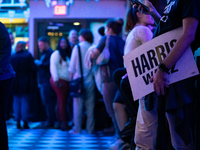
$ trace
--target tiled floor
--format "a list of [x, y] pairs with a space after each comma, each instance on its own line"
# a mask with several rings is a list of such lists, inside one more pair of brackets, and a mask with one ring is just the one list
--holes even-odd
[[[9, 149], [12, 150], [108, 150], [108, 148], [107, 143], [114, 137], [111, 135], [107, 136], [102, 134], [101, 132], [98, 132], [94, 134], [69, 134], [68, 132], [59, 130], [57, 129], [28, 129], [22, 130], [16, 129], [15, 125], [13, 121], [12, 121], [8, 123], [7, 122], [7, 126], [9, 141]], [[33, 128], [39, 124], [36, 123], [32, 123], [29, 127]]]

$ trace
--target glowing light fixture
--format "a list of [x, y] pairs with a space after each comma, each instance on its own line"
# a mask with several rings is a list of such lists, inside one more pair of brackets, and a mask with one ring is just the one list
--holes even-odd
[[51, 2], [51, 6], [53, 6], [53, 8], [56, 4], [57, 6], [57, 0], [56, 2], [55, 0]]
[[75, 0], [69, 0], [70, 5], [72, 5], [74, 1]]
[[80, 22], [75, 22], [72, 24], [76, 26], [80, 25]]
[[68, 7], [70, 5], [69, 1], [67, 1], [66, 4]]
[[51, 2], [51, 0], [45, 0], [46, 5], [49, 9]]
[[25, 4], [25, 0], [19, 0], [20, 4], [21, 9]]
[[8, 13], [10, 20], [10, 22], [12, 22], [15, 14], [15, 11], [13, 10], [9, 10]]

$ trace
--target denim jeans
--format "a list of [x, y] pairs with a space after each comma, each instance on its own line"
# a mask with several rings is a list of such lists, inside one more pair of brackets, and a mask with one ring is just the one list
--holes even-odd
[[29, 113], [30, 115], [29, 111], [31, 106], [30, 107], [31, 96], [27, 94], [16, 94], [18, 95], [14, 95], [13, 98], [13, 109], [15, 117], [15, 120], [19, 121], [22, 120], [28, 122], [29, 120]]
[[46, 109], [47, 119], [47, 123], [52, 124], [55, 122], [56, 118], [56, 114], [55, 110], [56, 108], [56, 104], [57, 98], [55, 93], [50, 84], [50, 82], [44, 82], [46, 83], [42, 83], [38, 85], [39, 87], [41, 99]]

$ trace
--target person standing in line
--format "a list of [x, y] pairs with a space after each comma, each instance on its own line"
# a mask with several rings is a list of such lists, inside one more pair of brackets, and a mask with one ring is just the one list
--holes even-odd
[[22, 119], [24, 123], [23, 125], [23, 129], [29, 129], [28, 123], [29, 119], [29, 115], [30, 115], [29, 111], [31, 106], [30, 105], [31, 99], [32, 101], [31, 94], [33, 94], [32, 86], [34, 81], [33, 79], [36, 74], [37, 70], [37, 66], [35, 65], [34, 60], [31, 54], [25, 49], [26, 43], [27, 42], [19, 41], [16, 46], [16, 53], [11, 55], [11, 63], [13, 67], [15, 72], [16, 72], [16, 76], [14, 80], [13, 87], [13, 107], [15, 120], [17, 121], [17, 129], [21, 129], [21, 121]]
[[45, 124], [44, 127], [50, 128], [54, 127], [54, 125], [56, 118], [55, 108], [56, 104], [56, 99], [57, 99], [55, 91], [52, 88], [50, 84], [50, 76], [51, 78], [50, 69], [50, 58], [53, 51], [50, 47], [50, 42], [48, 37], [44, 36], [43, 36], [38, 39], [38, 43], [39, 49], [42, 54], [40, 60], [37, 60], [36, 58], [35, 62], [38, 67], [37, 77], [39, 90], [40, 90], [40, 94], [43, 104], [44, 105], [46, 109], [47, 119]]
[[12, 86], [12, 81], [15, 75], [15, 73], [11, 64], [10, 64], [11, 46], [11, 42], [8, 31], [7, 30], [5, 26], [5, 25], [0, 22], [0, 148], [3, 150], [8, 150], [8, 138], [5, 120], [4, 114], [5, 108], [5, 102], [9, 100], [9, 90]]
[[[98, 46], [97, 47], [90, 56], [91, 58], [92, 63], [96, 61], [98, 57], [103, 50], [105, 46], [107, 41], [110, 54], [110, 57], [107, 65], [108, 65], [110, 72], [110, 76], [105, 78], [103, 82], [103, 97], [107, 112], [112, 119], [113, 125], [114, 126], [105, 130], [110, 131], [111, 131], [116, 133], [117, 137], [118, 138], [114, 140], [114, 142], [119, 143], [120, 139], [119, 138], [119, 130], [117, 124], [113, 107], [113, 101], [116, 94], [117, 88], [116, 84], [113, 80], [113, 73], [116, 69], [124, 67], [123, 62], [123, 54], [125, 42], [119, 35], [121, 33], [123, 24], [124, 23], [122, 19], [120, 18], [118, 19], [109, 19], [106, 23], [105, 32], [105, 36], [103, 36]], [[103, 67], [105, 66], [100, 66]]]
[[76, 30], [74, 29], [72, 29], [73, 30], [70, 30], [69, 35], [68, 39], [69, 37], [69, 42], [72, 50], [74, 47], [78, 42], [78, 35]]
[[[154, 17], [154, 21], [160, 19], [154, 37], [158, 36], [162, 34], [177, 28], [182, 27], [183, 29], [180, 37], [175, 44], [172, 50], [169, 54], [158, 66], [157, 72], [151, 77], [150, 81], [153, 82], [153, 86], [155, 91], [158, 95], [158, 102], [153, 101], [153, 109], [157, 109], [159, 103], [164, 103], [165, 107], [165, 116], [169, 125], [169, 127], [172, 145], [176, 150], [194, 150], [194, 143], [192, 129], [192, 122], [194, 102], [195, 92], [195, 76], [169, 85], [168, 80], [170, 70], [177, 62], [182, 56], [190, 45], [193, 52], [200, 46], [199, 42], [200, 38], [200, 33], [199, 35], [200, 27], [199, 23], [200, 17], [200, 9], [199, 11], [200, 4], [200, 0], [168, 0], [163, 14], [161, 18], [159, 16], [157, 12], [151, 3], [147, 0], [144, 0], [145, 3], [150, 9], [149, 15], [150, 14]], [[149, 120], [157, 121], [157, 117], [153, 114], [146, 117], [145, 113], [150, 113], [143, 108], [145, 107], [138, 107], [143, 113], [143, 115], [138, 115], [136, 127], [135, 141], [137, 150], [144, 150], [155, 149], [155, 138], [152, 139], [152, 134], [143, 134], [144, 129], [150, 133], [156, 133], [157, 129], [157, 125], [152, 128], [148, 128], [153, 122]], [[140, 5], [138, 9], [144, 13]], [[146, 104], [152, 105], [150, 101]]]
[[[87, 116], [86, 127], [87, 133], [91, 134], [94, 130], [95, 120], [94, 116], [95, 96], [95, 82], [93, 78], [93, 74], [92, 69], [89, 69], [84, 66], [84, 58], [86, 53], [88, 49], [92, 45], [93, 41], [93, 36], [92, 32], [88, 29], [82, 28], [79, 32], [79, 38], [78, 36], [81, 55], [83, 74], [83, 82], [85, 91], [83, 95], [80, 97], [74, 97], [73, 100], [73, 116], [74, 126], [70, 132], [70, 133], [75, 134], [80, 134], [82, 131], [81, 127], [82, 123], [82, 118], [83, 108], [85, 107]], [[80, 77], [81, 77], [81, 71], [79, 61], [79, 55], [78, 46], [79, 45], [75, 46], [72, 52], [70, 63], [69, 70], [71, 74], [71, 79], [76, 79]]]
[[50, 82], [52, 87], [56, 93], [57, 95], [57, 107], [56, 111], [58, 122], [59, 120], [61, 130], [69, 130], [69, 127], [67, 121], [68, 121], [67, 104], [67, 98], [69, 97], [70, 89], [69, 91], [70, 72], [68, 71], [71, 54], [71, 47], [68, 40], [67, 39], [63, 37], [64, 38], [60, 38], [58, 42], [57, 50], [52, 53], [50, 60], [50, 69], [51, 75]]
[[[133, 134], [134, 136], [135, 119], [137, 115], [138, 101], [134, 101], [132, 95], [130, 96], [123, 93], [123, 91], [120, 86], [121, 81], [125, 79], [123, 78], [127, 78], [129, 77], [125, 75], [126, 73], [126, 68], [119, 68], [121, 69], [117, 69], [114, 73], [114, 80], [118, 87], [118, 94], [116, 94], [113, 105], [117, 122], [117, 123], [119, 127], [120, 131], [127, 132], [129, 131], [128, 135]], [[124, 50], [124, 55], [128, 54], [130, 51], [134, 51], [134, 49], [146, 42], [152, 39], [153, 35], [153, 34], [150, 28], [153, 24], [154, 26], [154, 21], [151, 15], [146, 15], [131, 7], [128, 12], [127, 15], [125, 30], [128, 34], [125, 45]], [[130, 143], [130, 138], [123, 138], [123, 139], [128, 142], [120, 145], [120, 146], [125, 148], [126, 147], [130, 147], [131, 146], [127, 143]], [[131, 94], [131, 90], [130, 88], [126, 88], [123, 90], [128, 91], [130, 91]], [[128, 120], [129, 117], [129, 122]], [[118, 146], [117, 144], [116, 147]]]
[[[72, 51], [74, 47], [78, 42], [78, 34], [76, 30], [75, 29], [71, 29], [69, 32], [69, 34], [68, 38]], [[68, 99], [68, 100], [67, 104], [68, 102], [67, 109], [69, 116], [69, 124], [68, 122], [69, 126], [72, 126], [73, 124], [73, 98], [70, 96]]]

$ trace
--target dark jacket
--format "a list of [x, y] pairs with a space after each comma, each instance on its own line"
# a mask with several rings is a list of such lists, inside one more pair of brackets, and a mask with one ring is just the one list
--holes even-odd
[[51, 78], [50, 69], [50, 59], [51, 55], [53, 52], [54, 51], [50, 48], [44, 52], [41, 57], [41, 61], [42, 61], [41, 65], [38, 66], [38, 71], [37, 78], [38, 76], [37, 80], [38, 78], [38, 83], [44, 83], [49, 82], [50, 76]]
[[13, 67], [15, 72], [16, 72], [16, 76], [14, 80], [13, 86], [13, 90], [14, 94], [31, 94], [33, 91], [34, 86], [34, 82], [36, 78], [36, 75], [37, 67], [34, 62], [34, 60], [31, 54], [27, 51], [22, 50], [22, 51], [14, 53], [16, 54], [11, 55], [11, 63]]
[[0, 81], [3, 80], [4, 80], [14, 77], [15, 73], [10, 63], [11, 47], [11, 43], [10, 39], [9, 34], [5, 26], [0, 21]]

